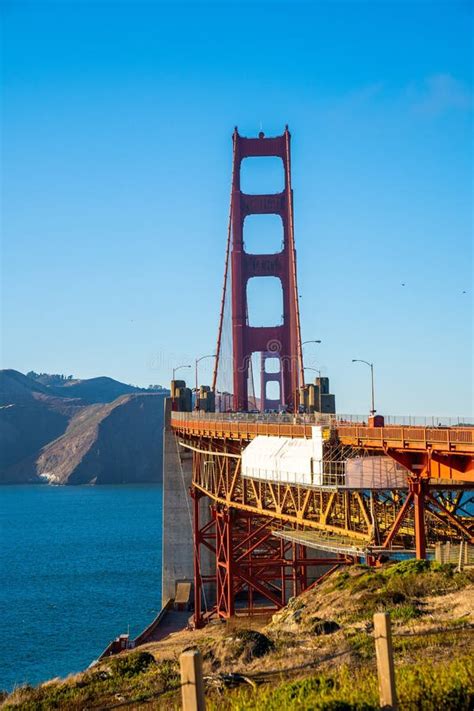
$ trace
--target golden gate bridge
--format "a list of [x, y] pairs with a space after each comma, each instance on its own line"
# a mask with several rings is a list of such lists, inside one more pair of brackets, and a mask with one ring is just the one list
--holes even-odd
[[[436, 547], [448, 542], [469, 547], [474, 543], [473, 497], [474, 473], [474, 428], [466, 421], [443, 427], [434, 421], [419, 425], [389, 420], [372, 411], [364, 421], [337, 415], [327, 379], [319, 377], [314, 384], [305, 384], [299, 308], [291, 178], [290, 134], [287, 126], [282, 136], [246, 138], [233, 131], [232, 182], [224, 278], [212, 386], [196, 388], [194, 401], [184, 381], [174, 380], [166, 414], [164, 480], [164, 587], [170, 595], [178, 579], [193, 569], [195, 626], [199, 627], [213, 617], [223, 618], [279, 609], [293, 596], [316, 584], [339, 567], [363, 560], [373, 566], [392, 556], [413, 555], [422, 559], [433, 555]], [[251, 326], [248, 317], [247, 285], [250, 279], [272, 277], [280, 280], [284, 309], [280, 325]], [[276, 194], [247, 194], [241, 191], [241, 164], [246, 158], [277, 157], [283, 163], [284, 189]], [[245, 219], [254, 214], [274, 214], [281, 218], [283, 236], [281, 251], [273, 254], [249, 254], [245, 248]], [[186, 514], [191, 517], [192, 541], [185, 542], [183, 535]], [[255, 375], [259, 380], [260, 394], [255, 387]], [[278, 367], [266, 368], [271, 359]]]

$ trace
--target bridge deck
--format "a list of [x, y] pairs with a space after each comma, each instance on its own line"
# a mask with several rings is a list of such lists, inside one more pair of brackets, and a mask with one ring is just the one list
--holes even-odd
[[[193, 471], [192, 482], [195, 540], [215, 547], [217, 581], [223, 586], [231, 575], [241, 576], [241, 585], [250, 585], [261, 594], [264, 571], [262, 560], [252, 558], [254, 551], [270, 550], [265, 560], [276, 565], [285, 557], [277, 546], [290, 547], [302, 567], [309, 558], [298, 558], [298, 549], [323, 548], [338, 563], [366, 556], [372, 558], [383, 552], [415, 551], [417, 558], [426, 558], [429, 549], [441, 540], [474, 540], [473, 520], [468, 493], [474, 486], [474, 427], [448, 427], [398, 426], [370, 427], [332, 418], [322, 422], [310, 417], [230, 415], [183, 412], [172, 412], [171, 426], [180, 444], [193, 452]], [[340, 443], [372, 453], [386, 454], [410, 471], [405, 487], [390, 480], [386, 489], [377, 489], [313, 486], [293, 481], [281, 481], [242, 475], [242, 453], [252, 439], [260, 435], [313, 439], [313, 427], [318, 424], [327, 425]], [[211, 502], [211, 518], [200, 523], [199, 501], [205, 495]], [[277, 605], [272, 589], [267, 590], [267, 597]], [[225, 605], [231, 606], [230, 593]], [[195, 579], [196, 590], [201, 582]]]
[[[322, 424], [326, 423], [336, 434], [341, 444], [388, 454], [415, 474], [421, 477], [452, 482], [474, 482], [474, 427], [441, 427], [397, 426], [371, 427], [351, 424], [332, 418], [323, 419]], [[172, 412], [171, 423], [174, 431], [184, 437], [244, 443], [260, 435], [273, 436], [311, 438], [313, 425], [321, 423], [315, 418], [312, 422], [307, 416], [265, 417], [239, 414]]]
[[[399, 451], [408, 451], [450, 453], [472, 457], [474, 453], [474, 427], [460, 427], [434, 428], [415, 426], [400, 426], [370, 427], [343, 423], [336, 421], [331, 422], [331, 427], [337, 432], [339, 439], [343, 444], [377, 450], [395, 449]], [[290, 437], [312, 437], [312, 423], [298, 422], [298, 417], [294, 418], [297, 422], [280, 421], [259, 419], [253, 421], [249, 417], [232, 415], [227, 419], [221, 415], [186, 413], [172, 413], [171, 422], [173, 429], [198, 436], [234, 440], [250, 440], [259, 435]]]

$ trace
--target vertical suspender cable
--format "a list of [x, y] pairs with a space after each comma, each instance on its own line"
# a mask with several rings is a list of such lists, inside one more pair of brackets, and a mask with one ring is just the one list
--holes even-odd
[[[302, 352], [298, 289], [297, 284], [296, 255], [294, 235], [293, 204], [291, 182], [291, 174], [290, 151], [288, 126], [287, 125], [285, 130], [286, 150], [286, 162], [288, 201], [289, 224], [290, 256], [291, 263], [295, 306], [296, 329], [297, 341], [297, 352], [299, 375], [299, 383], [300, 387], [304, 386], [304, 374]], [[297, 399], [295, 401], [295, 408], [297, 403]], [[294, 393], [297, 398], [298, 393]]]
[[217, 380], [220, 356], [225, 304], [230, 255], [232, 228], [232, 211], [233, 201], [234, 179], [234, 175], [236, 155], [236, 130], [233, 137], [233, 149], [232, 174], [229, 214], [227, 240], [225, 264], [223, 286], [220, 311], [218, 335], [217, 341], [215, 362], [212, 385], [212, 391], [215, 392], [217, 384]]

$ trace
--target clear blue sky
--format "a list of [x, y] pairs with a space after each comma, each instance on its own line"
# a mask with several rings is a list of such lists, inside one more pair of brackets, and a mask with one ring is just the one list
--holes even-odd
[[[245, 135], [280, 133], [288, 122], [293, 138], [293, 179], [303, 339], [322, 339], [322, 346], [306, 345], [306, 362], [330, 376], [340, 412], [366, 412], [369, 405], [368, 371], [350, 359], [362, 358], [376, 362], [377, 409], [389, 413], [457, 415], [472, 412], [472, 4], [468, 2], [288, 2], [284, 3], [26, 2], [3, 0], [3, 292], [2, 335], [3, 367], [86, 376], [107, 375], [135, 384], [168, 383], [172, 366], [214, 351], [226, 237], [233, 126]], [[211, 376], [202, 363], [203, 379]]]

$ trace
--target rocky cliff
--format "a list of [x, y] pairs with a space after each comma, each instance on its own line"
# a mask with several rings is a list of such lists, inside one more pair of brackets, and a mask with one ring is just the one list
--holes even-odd
[[64, 435], [43, 448], [35, 463], [37, 473], [51, 484], [103, 484], [155, 482], [161, 481], [162, 461], [163, 395], [141, 393], [125, 395], [108, 404], [89, 406], [72, 419]]
[[109, 378], [99, 378], [77, 381], [61, 388], [45, 386], [13, 370], [0, 371], [0, 483], [37, 483], [43, 481], [60, 484], [149, 482], [161, 480], [163, 408], [163, 393], [147, 393]]

